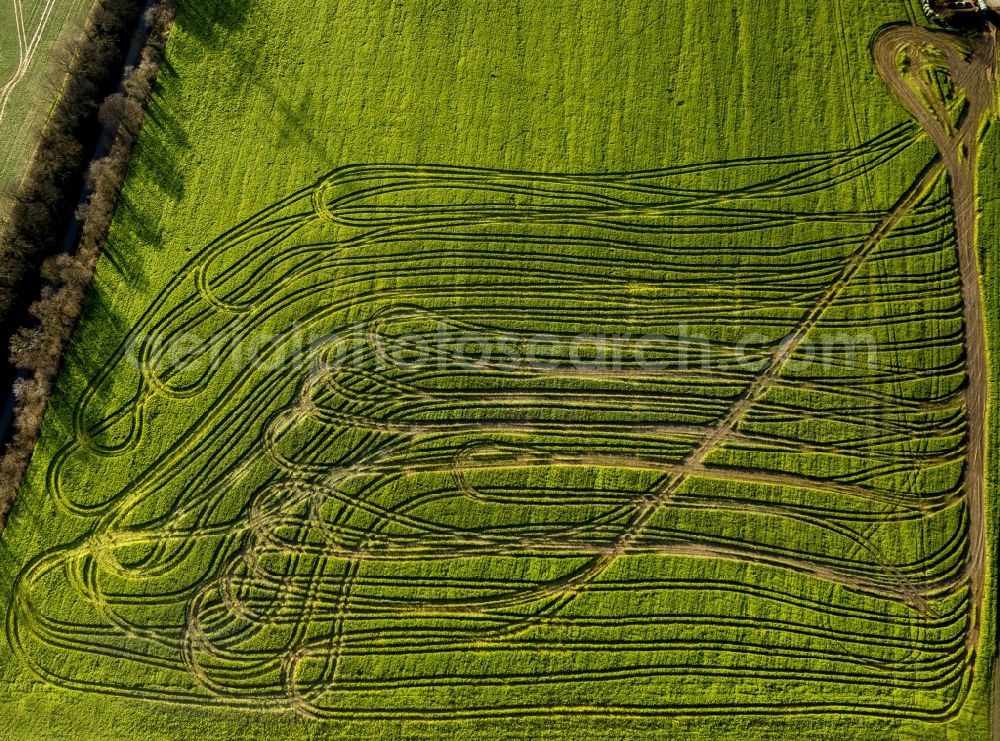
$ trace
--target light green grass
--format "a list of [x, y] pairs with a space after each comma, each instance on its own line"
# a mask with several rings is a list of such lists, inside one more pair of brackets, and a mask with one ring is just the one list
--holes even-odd
[[[315, 738], [342, 735], [484, 737], [985, 738], [994, 599], [985, 606], [983, 642], [971, 673], [963, 662], [969, 603], [962, 587], [932, 595], [921, 612], [907, 595], [951, 576], [962, 564], [966, 522], [960, 483], [963, 432], [960, 302], [946, 188], [939, 181], [836, 295], [806, 336], [817, 345], [838, 332], [870, 333], [879, 351], [872, 364], [850, 366], [834, 344], [827, 363], [798, 351], [699, 470], [672, 484], [670, 472], [760, 371], [934, 154], [873, 71], [867, 45], [880, 26], [913, 16], [902, 2], [680, 4], [670, 10], [639, 3], [371, 2], [292, 6], [281, 2], [184, 1], [116, 221], [27, 479], [0, 546], [6, 586], [15, 581], [0, 672], [9, 738]], [[630, 349], [613, 375], [458, 366], [462, 342], [440, 343], [431, 368], [376, 368], [368, 340], [475, 331], [497, 355], [507, 334], [654, 333], [676, 338], [679, 328], [712, 341], [712, 370], [683, 373], [674, 340], [650, 345], [667, 370], [644, 374]], [[364, 330], [341, 344], [365, 362], [305, 384], [311, 366], [302, 359], [248, 371], [243, 363], [168, 362], [153, 351], [144, 377], [118, 349], [133, 334], [259, 337], [296, 327], [314, 337], [357, 324]], [[621, 540], [644, 495], [670, 489], [638, 533]], [[983, 234], [996, 222], [996, 182], [985, 169]], [[350, 171], [315, 187], [333, 168], [390, 162], [389, 172]], [[564, 174], [662, 171], [642, 178], [568, 177]], [[384, 216], [399, 233], [364, 238]], [[604, 563], [595, 554], [624, 542], [623, 553]], [[432, 164], [463, 168], [438, 178]]]
[[[92, 0], [5, 0], [0, 5], [0, 107], [7, 101], [0, 119], [0, 184], [19, 183], [36, 144], [37, 134], [58, 91], [61, 76], [51, 57], [53, 49], [59, 42], [72, 40], [82, 31], [87, 13], [92, 5]], [[9, 85], [10, 89], [5, 96], [2, 90]]]

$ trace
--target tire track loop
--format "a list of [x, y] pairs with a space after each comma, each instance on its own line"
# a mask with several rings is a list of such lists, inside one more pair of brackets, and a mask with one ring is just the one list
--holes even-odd
[[[997, 30], [991, 25], [983, 35], [974, 40], [911, 26], [892, 27], [876, 39], [873, 50], [877, 68], [900, 102], [911, 112], [936, 145], [947, 169], [951, 186], [961, 278], [967, 376], [966, 409], [968, 420], [967, 462], [965, 469], [965, 487], [970, 513], [969, 555], [963, 575], [971, 584], [971, 625], [965, 646], [970, 668], [974, 663], [980, 639], [986, 567], [985, 496], [986, 412], [988, 389], [985, 324], [977, 246], [977, 185], [980, 141], [996, 104]], [[930, 69], [945, 69], [965, 100], [965, 107], [956, 123], [929, 85], [924, 73]]]
[[[335, 486], [323, 488], [318, 487], [313, 491], [304, 490], [287, 504], [294, 505], [307, 502], [317, 508], [300, 525], [297, 521], [298, 516], [279, 509], [274, 510], [275, 515], [280, 515], [284, 519], [278, 520], [276, 516], [260, 513], [254, 515], [252, 525], [261, 539], [261, 548], [254, 547], [254, 555], [248, 555], [248, 559], [255, 562], [253, 578], [249, 579], [249, 587], [254, 587], [255, 580], [267, 574], [267, 566], [262, 558], [280, 553], [288, 557], [283, 573], [279, 572], [270, 574], [271, 586], [285, 591], [283, 596], [293, 597], [292, 589], [304, 589], [300, 598], [306, 602], [307, 615], [313, 616], [307, 620], [300, 616], [292, 618], [295, 622], [297, 636], [302, 637], [306, 634], [302, 632], [309, 622], [325, 624], [324, 612], [332, 605], [334, 609], [335, 621], [339, 625], [321, 643], [311, 646], [287, 647], [298, 652], [297, 656], [290, 653], [285, 654], [300, 665], [309, 656], [316, 655], [309, 652], [318, 650], [328, 663], [320, 673], [323, 677], [323, 681], [314, 683], [312, 687], [297, 687], [295, 680], [297, 669], [294, 665], [284, 673], [292, 679], [291, 683], [285, 682], [285, 694], [299, 695], [296, 705], [302, 709], [303, 703], [320, 698], [326, 689], [337, 685], [336, 660], [328, 653], [323, 653], [332, 649], [337, 652], [342, 652], [346, 646], [343, 619], [349, 612], [352, 617], [358, 613], [356, 606], [359, 598], [355, 596], [354, 588], [359, 582], [357, 569], [345, 570], [338, 586], [332, 587], [327, 584], [327, 569], [307, 566], [304, 557], [309, 554], [310, 547], [299, 540], [311, 525], [322, 516], [319, 511], [323, 497], [336, 496], [342, 497], [344, 508], [351, 507], [363, 510], [367, 507], [369, 513], [375, 517], [375, 525], [363, 522], [356, 525], [350, 537], [354, 539], [353, 547], [356, 551], [348, 561], [358, 564], [375, 556], [371, 549], [385, 541], [385, 536], [378, 531], [386, 528], [389, 523], [398, 524], [402, 523], [409, 524], [417, 528], [419, 532], [426, 530], [428, 522], [420, 518], [415, 508], [442, 495], [433, 493], [420, 500], [414, 500], [396, 504], [373, 507], [373, 502], [365, 498], [364, 490], [355, 493], [345, 490], [335, 493], [331, 492], [331, 488], [338, 488], [342, 482], [329, 482]], [[211, 645], [219, 636], [225, 636], [223, 623], [212, 623], [221, 619], [211, 610], [216, 609], [210, 604], [212, 600], [206, 591], [205, 596], [198, 597], [190, 603], [195, 613], [206, 615], [206, 625], [212, 629], [213, 636], [200, 629], [200, 620], [191, 620], [192, 634], [197, 640], [192, 642], [192, 646], [197, 643], [199, 650], [204, 650], [214, 657], [221, 657], [228, 661], [238, 661], [245, 662], [248, 658], [241, 653], [229, 651], [224, 645], [217, 647]], [[207, 271], [202, 271], [198, 286], [202, 298], [218, 311], [238, 313], [258, 310], [252, 300], [246, 301], [246, 295], [236, 295], [236, 291], [244, 291], [241, 285], [225, 294], [218, 293], [219, 300], [213, 303], [211, 298], [216, 296], [216, 282], [223, 276], [237, 276], [236, 272], [223, 272], [211, 278]], [[152, 539], [162, 537], [163, 533], [131, 533], [115, 532], [115, 518], [113, 514], [105, 517], [103, 512], [99, 512], [101, 529], [106, 527], [109, 540], [104, 546], [96, 539], [76, 554], [63, 552], [60, 556], [68, 556], [72, 559], [76, 555], [90, 557], [95, 547], [100, 551], [108, 550], [107, 564], [103, 567], [121, 570], [122, 566], [116, 566], [110, 552], [113, 548], [139, 542], [142, 537]], [[481, 537], [477, 540], [471, 538], [464, 544], [455, 540], [453, 528], [438, 528], [442, 531], [441, 554], [446, 557], [454, 557], [460, 548], [479, 545], [491, 547], [493, 553], [502, 552], [503, 546], [498, 547], [498, 540], [494, 537]], [[704, 544], [693, 546], [671, 544], [639, 543], [639, 534], [640, 526], [632, 537], [638, 550], [644, 548], [652, 552], [668, 553], [672, 551], [687, 553], [696, 552], [700, 557], [709, 554], [712, 558], [722, 553], [719, 548]], [[211, 669], [219, 681], [209, 682], [223, 701], [240, 702], [239, 688], [234, 689], [231, 677], [226, 673], [232, 671], [224, 665], [214, 665]], [[446, 239], [454, 234], [450, 216], [441, 214], [429, 218], [449, 225], [447, 229], [435, 227], [436, 232], [426, 228], [427, 221], [418, 219], [414, 231], [408, 233], [412, 238], [421, 239], [431, 238]], [[184, 398], [199, 391], [199, 382], [191, 383], [170, 383], [168, 377], [166, 383], [150, 383], [153, 392], [168, 398]], [[563, 541], [550, 537], [544, 539], [543, 544], [547, 543], [553, 549], [575, 549], [578, 553], [581, 547], [592, 552], [597, 551], [600, 545]], [[387, 467], [381, 473], [370, 467], [366, 471], [363, 467], [352, 471], [346, 471], [344, 475], [377, 473], [385, 478], [379, 485], [391, 483], [393, 477], [399, 478], [407, 473], [392, 469], [386, 460]], [[197, 529], [204, 527], [208, 522], [208, 515], [199, 516], [192, 524], [195, 529], [192, 533], [184, 533], [179, 529], [168, 537], [178, 539], [205, 534]], [[89, 591], [97, 596], [100, 588], [93, 585], [98, 573], [91, 567], [87, 580], [81, 580], [79, 589], [85, 592]], [[512, 636], [523, 620], [520, 616], [507, 616], [504, 620], [508, 627], [505, 634], [501, 629], [499, 635]], [[557, 592], [565, 587], [568, 581], [564, 579], [548, 583], [557, 590], [555, 597], [557, 601], [566, 604], [566, 594]], [[612, 215], [616, 218], [627, 215], [628, 210], [614, 205], [610, 210], [606, 208], [601, 215], [602, 218]], [[283, 535], [276, 529], [287, 524], [294, 524], [300, 527], [298, 535]], [[510, 553], [517, 554], [525, 544], [524, 539], [507, 544]], [[220, 415], [214, 415], [210, 421], [229, 424], [238, 422], [239, 415], [232, 417], [233, 421]], [[232, 587], [226, 587], [230, 595], [220, 598], [223, 604], [233, 605], [235, 599]], [[238, 603], [237, 609], [228, 611], [244, 619], [248, 613], [242, 603]], [[289, 474], [294, 474], [297, 468], [301, 474], [301, 469], [295, 461], [285, 461]], [[592, 454], [584, 457], [577, 456], [574, 460], [582, 462], [595, 462], [600, 459]], [[326, 543], [326, 550], [317, 550], [316, 554], [321, 558], [331, 557], [330, 543]], [[199, 679], [212, 679], [205, 676], [205, 670], [196, 662], [189, 662], [195, 667], [194, 672], [200, 672]], [[379, 239], [384, 239], [390, 236], [394, 238], [406, 234], [405, 230], [379, 235]], [[598, 673], [572, 675], [582, 681], [590, 677], [607, 677]], [[870, 219], [870, 214], [844, 220], [862, 223]], [[469, 235], [479, 239], [490, 238], [484, 229]], [[747, 560], [743, 551], [736, 553], [731, 550], [727, 557], [738, 557], [742, 562]], [[706, 218], [718, 218], [718, 212], [702, 211], [698, 213]], [[779, 350], [779, 356], [782, 350], [787, 351], [786, 361], [794, 353], [794, 349], [784, 345]], [[620, 673], [624, 676], [635, 676], [638, 670], [628, 668]], [[130, 435], [138, 436], [142, 426], [141, 421], [135, 425]], [[919, 681], [927, 683], [940, 679], [939, 675], [925, 677]], [[326, 708], [315, 708], [317, 714], [326, 716], [332, 712]], [[103, 452], [118, 453], [120, 448], [112, 446], [103, 448]], [[370, 246], [378, 240], [359, 241], [357, 246]], [[778, 670], [770, 676], [788, 675], [788, 670]], [[655, 676], [660, 669], [649, 669], [646, 676]], [[796, 216], [792, 214], [791, 220], [781, 217], [778, 221], [793, 223]], [[197, 510], [197, 506], [192, 503], [187, 506], [192, 514]], [[229, 545], [221, 545], [217, 553], [225, 553]], [[398, 603], [399, 598], [388, 598], [390, 606]], [[400, 456], [400, 460], [405, 457], [405, 450], [393, 451]], [[614, 542], [611, 549], [606, 548], [602, 557], [608, 553], [614, 553]], [[828, 571], [829, 578], [836, 580], [839, 575]], [[35, 571], [35, 576], [41, 576], [45, 572], [44, 568]], [[230, 585], [234, 582], [230, 575], [223, 582]], [[557, 605], [547, 609], [553, 614], [557, 614]], [[234, 573], [231, 568], [222, 569], [226, 575]], [[103, 446], [96, 444], [91, 447], [101, 452]], [[236, 540], [241, 533], [234, 531], [232, 540]], [[277, 620], [272, 614], [264, 623]], [[54, 567], [58, 569], [59, 558], [52, 562]], [[218, 526], [209, 537], [215, 537], [219, 529]], [[286, 232], [281, 235], [282, 239], [287, 238], [291, 232]], [[385, 712], [389, 715], [395, 715], [391, 708]], [[480, 710], [472, 710], [468, 714], [479, 714]], [[441, 682], [441, 677], [436, 677], [429, 680]], [[143, 569], [135, 572], [135, 576], [141, 576]], [[807, 562], [804, 568], [816, 568]], [[697, 708], [693, 708], [686, 712], [697, 713]], [[772, 218], [775, 214], [763, 214], [768, 218]], [[363, 684], [356, 684], [356, 688], [363, 689]], [[546, 218], [550, 215], [539, 212], [541, 216]], [[166, 478], [157, 478], [161, 482], [166, 483]], [[277, 247], [277, 242], [272, 240], [271, 245]], [[134, 498], [132, 502], [138, 504], [140, 500]], [[482, 617], [481, 610], [474, 617]], [[707, 673], [717, 669], [708, 667]], [[94, 432], [95, 428], [91, 426], [88, 432]], [[797, 562], [796, 567], [803, 568], [802, 564]], [[589, 212], [579, 211], [577, 216]], [[385, 605], [381, 605], [378, 609], [387, 609]], [[386, 447], [382, 445], [381, 450], [384, 454]], [[307, 705], [303, 706], [308, 710], [314, 710]], [[231, 244], [240, 244], [238, 239]], [[760, 214], [756, 214], [753, 219], [759, 218]], [[129, 448], [126, 443], [122, 449]], [[720, 435], [719, 441], [726, 436]], [[264, 686], [265, 691], [272, 689]], [[539, 711], [547, 711], [552, 709], [548, 708]], [[204, 296], [206, 291], [211, 296]], [[95, 441], [88, 438], [88, 443]], [[475, 218], [483, 218], [481, 214]], [[155, 482], [147, 481], [150, 485]], [[567, 681], [573, 680], [562, 677]], [[804, 334], [799, 337], [800, 342]], [[537, 681], [537, 677], [530, 680]], [[377, 445], [376, 452], [380, 451]], [[344, 524], [348, 523], [345, 517]], [[523, 183], [523, 179], [517, 182]]]

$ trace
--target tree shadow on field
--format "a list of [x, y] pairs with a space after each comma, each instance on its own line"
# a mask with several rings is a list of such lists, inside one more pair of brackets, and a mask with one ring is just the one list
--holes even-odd
[[148, 289], [150, 281], [136, 257], [144, 253], [161, 251], [164, 245], [163, 230], [154, 224], [156, 215], [140, 201], [127, 191], [123, 191], [118, 202], [115, 228], [107, 240], [102, 251], [102, 256], [116, 271], [121, 277], [128, 290], [140, 293]]
[[158, 91], [154, 91], [146, 110], [142, 133], [137, 142], [133, 161], [137, 167], [145, 168], [147, 172], [144, 179], [157, 187], [165, 197], [175, 201], [180, 200], [184, 192], [184, 182], [179, 165], [181, 153], [190, 147], [188, 136], [176, 118], [164, 104], [162, 94]]
[[44, 543], [51, 539], [51, 533], [47, 534], [45, 524], [42, 520], [37, 505], [24, 501], [29, 498], [20, 496], [14, 499], [12, 508], [0, 523], [0, 605], [5, 614], [8, 604], [7, 598], [13, 593], [14, 584], [24, 566], [26, 560], [33, 554], [14, 552], [4, 532], [13, 518], [17, 520], [16, 530], [21, 534], [22, 542], [26, 540]]
[[177, 99], [180, 79], [172, 65], [163, 64], [146, 107], [141, 134], [135, 144], [126, 185], [118, 197], [114, 227], [102, 251], [105, 258], [121, 275], [131, 290], [141, 291], [150, 284], [139, 255], [162, 251], [164, 244], [163, 232], [160, 222], [164, 200], [179, 201], [184, 195], [183, 153], [190, 148], [189, 137], [170, 108], [169, 101]]
[[[117, 286], [111, 287], [108, 281], [95, 281], [88, 292], [80, 318], [80, 325], [85, 331], [77, 333], [67, 350], [64, 360], [65, 367], [76, 379], [74, 386], [81, 387], [99, 374], [112, 356], [120, 343], [132, 330], [132, 323], [129, 317], [109, 299]], [[65, 403], [57, 403], [57, 395], [62, 390], [58, 388], [50, 407], [57, 410], [64, 410], [71, 414], [76, 399], [64, 399]], [[66, 383], [69, 379], [60, 379], [60, 386], [71, 385]]]
[[221, 46], [220, 36], [224, 36], [221, 31], [233, 32], [244, 25], [254, 0], [182, 0], [174, 23], [183, 31], [207, 46], [214, 48]]
[[261, 77], [256, 81], [267, 94], [280, 116], [279, 126], [282, 134], [289, 139], [301, 142], [313, 151], [319, 162], [331, 162], [330, 141], [326, 138], [317, 136], [315, 123], [307, 115], [308, 106], [302, 101], [294, 99], [290, 100], [285, 91], [267, 83]]

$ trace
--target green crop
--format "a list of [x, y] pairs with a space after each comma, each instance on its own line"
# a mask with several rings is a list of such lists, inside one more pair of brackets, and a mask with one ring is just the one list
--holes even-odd
[[70, 39], [79, 33], [91, 4], [90, 0], [42, 0], [38, 2], [13, 1], [0, 4], [0, 183], [18, 183], [35, 146], [38, 126], [43, 122], [49, 100], [58, 86], [58, 70], [50, 57], [59, 38]]
[[[934, 146], [875, 73], [868, 44], [882, 25], [910, 19], [911, 5], [878, 2], [693, 4], [482, 2], [228, 3], [183, 1], [111, 236], [0, 551], [10, 584], [1, 690], [10, 738], [235, 738], [414, 736], [987, 738], [995, 618], [993, 500], [987, 500], [988, 564], [969, 564], [974, 517], [965, 494], [968, 425], [961, 277], [948, 179]], [[999, 220], [993, 132], [983, 144], [981, 241], [987, 243]], [[993, 253], [983, 256], [989, 330], [997, 328]], [[981, 565], [988, 589], [977, 599], [968, 573]]]

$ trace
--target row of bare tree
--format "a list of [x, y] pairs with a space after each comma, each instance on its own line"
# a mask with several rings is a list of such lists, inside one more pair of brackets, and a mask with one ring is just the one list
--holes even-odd
[[[12, 339], [10, 361], [25, 372], [13, 383], [16, 403], [12, 435], [0, 458], [0, 526], [9, 510], [31, 456], [60, 363], [78, 319], [103, 244], [111, 226], [118, 197], [125, 178], [175, 14], [176, 0], [162, 0], [147, 11], [148, 38], [137, 65], [128, 71], [121, 90], [100, 101], [101, 82], [122, 58], [121, 44], [127, 42], [130, 17], [135, 22], [139, 0], [101, 0], [96, 4], [84, 35], [72, 57], [61, 94], [42, 134], [42, 139], [0, 234], [0, 317], [7, 316], [23, 291], [26, 275], [39, 269], [42, 280], [41, 296], [27, 308], [31, 323], [17, 330]], [[91, 196], [76, 212], [81, 224], [80, 242], [75, 252], [40, 258], [56, 251], [60, 227], [66, 225], [65, 209], [71, 209], [73, 174], [87, 168], [79, 135], [87, 121], [97, 111], [101, 123], [115, 131], [107, 156], [92, 162], [86, 172]]]

